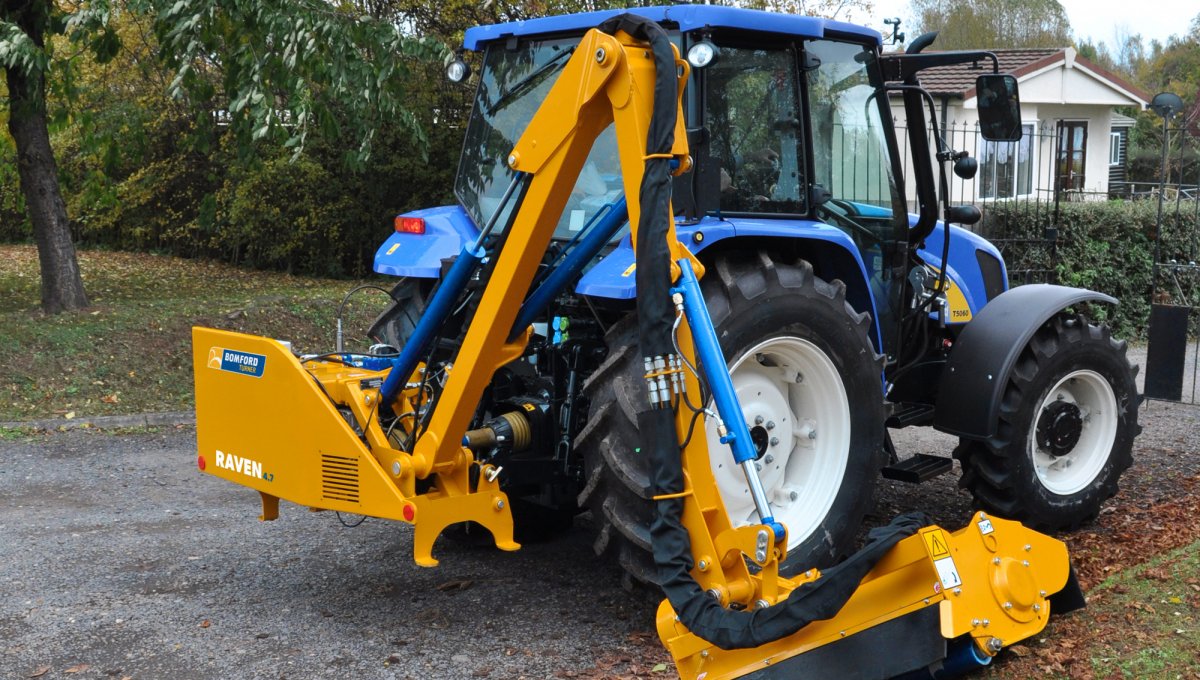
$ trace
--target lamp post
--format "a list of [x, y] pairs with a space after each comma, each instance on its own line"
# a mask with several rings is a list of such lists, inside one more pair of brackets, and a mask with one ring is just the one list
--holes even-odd
[[1173, 116], [1183, 108], [1183, 102], [1179, 96], [1171, 92], [1163, 92], [1154, 96], [1149, 107], [1163, 119], [1163, 131], [1162, 152], [1155, 233], [1154, 263], [1152, 271], [1152, 280], [1151, 303], [1153, 304], [1157, 289], [1157, 278], [1160, 259], [1160, 250], [1163, 206], [1168, 165], [1169, 143], [1169, 123]]
[[1178, 401], [1182, 399], [1183, 377], [1187, 340], [1189, 308], [1175, 304], [1160, 303], [1157, 299], [1157, 285], [1161, 257], [1162, 217], [1169, 149], [1169, 122], [1182, 107], [1181, 97], [1165, 91], [1153, 97], [1150, 108], [1163, 119], [1163, 147], [1154, 243], [1154, 258], [1152, 266], [1151, 297], [1151, 312], [1149, 322], [1145, 386], [1145, 397]]

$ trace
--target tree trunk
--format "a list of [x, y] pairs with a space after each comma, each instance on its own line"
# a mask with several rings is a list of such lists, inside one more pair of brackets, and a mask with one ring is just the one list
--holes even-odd
[[32, 224], [40, 260], [42, 309], [49, 314], [86, 307], [88, 302], [84, 289], [71, 236], [64, 202], [59, 185], [57, 167], [50, 144], [45, 103], [44, 74], [26, 75], [10, 67], [6, 72], [10, 106], [8, 129], [16, 145], [21, 189]]

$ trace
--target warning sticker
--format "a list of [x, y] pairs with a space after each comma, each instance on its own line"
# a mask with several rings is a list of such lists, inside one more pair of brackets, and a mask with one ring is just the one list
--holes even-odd
[[978, 521], [978, 527], [981, 534], [985, 536], [994, 532], [994, 528], [990, 520], [986, 519]]
[[943, 587], [948, 589], [960, 586], [962, 583], [953, 558], [949, 557], [941, 559], [935, 559], [934, 564]]
[[925, 541], [927, 545], [931, 558], [936, 561], [943, 558], [949, 557], [950, 553], [947, 546], [947, 540], [941, 531], [931, 531], [923, 535]]

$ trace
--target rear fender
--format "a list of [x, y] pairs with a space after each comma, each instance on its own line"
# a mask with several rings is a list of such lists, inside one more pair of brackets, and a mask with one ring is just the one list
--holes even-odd
[[1046, 284], [1033, 284], [1014, 288], [1000, 295], [987, 304], [962, 331], [951, 352], [940, 382], [933, 425], [936, 429], [962, 437], [984, 439], [995, 434], [1001, 398], [1013, 367], [1022, 351], [1039, 328], [1063, 309], [1082, 302], [1100, 302], [1118, 304], [1115, 298], [1094, 291]]
[[[818, 222], [806, 220], [735, 218], [719, 219], [708, 217], [697, 223], [675, 225], [679, 240], [694, 254], [698, 254], [718, 243], [726, 250], [744, 243], [746, 249], [758, 249], [765, 243], [777, 244], [782, 241], [807, 242], [806, 249], [812, 253], [811, 261], [818, 276], [828, 280], [839, 279], [846, 284], [848, 301], [857, 311], [870, 311], [874, 330], [872, 336], [878, 350], [881, 344], [874, 297], [871, 293], [870, 280], [861, 254], [852, 239], [840, 229]], [[579, 295], [618, 300], [631, 300], [636, 296], [634, 251], [627, 235], [619, 244], [581, 278], [575, 290]]]
[[457, 256], [464, 245], [473, 243], [480, 232], [462, 208], [456, 205], [426, 209], [404, 214], [403, 217], [418, 217], [425, 220], [425, 234], [416, 234], [393, 232], [375, 253], [373, 268], [375, 272], [386, 275], [436, 279], [441, 275], [441, 260]]

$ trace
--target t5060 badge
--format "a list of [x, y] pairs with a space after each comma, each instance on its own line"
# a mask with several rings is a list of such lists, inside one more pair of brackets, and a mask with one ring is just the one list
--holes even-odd
[[265, 369], [265, 356], [261, 355], [216, 347], [209, 349], [208, 364], [210, 368], [256, 377], [262, 377]]

